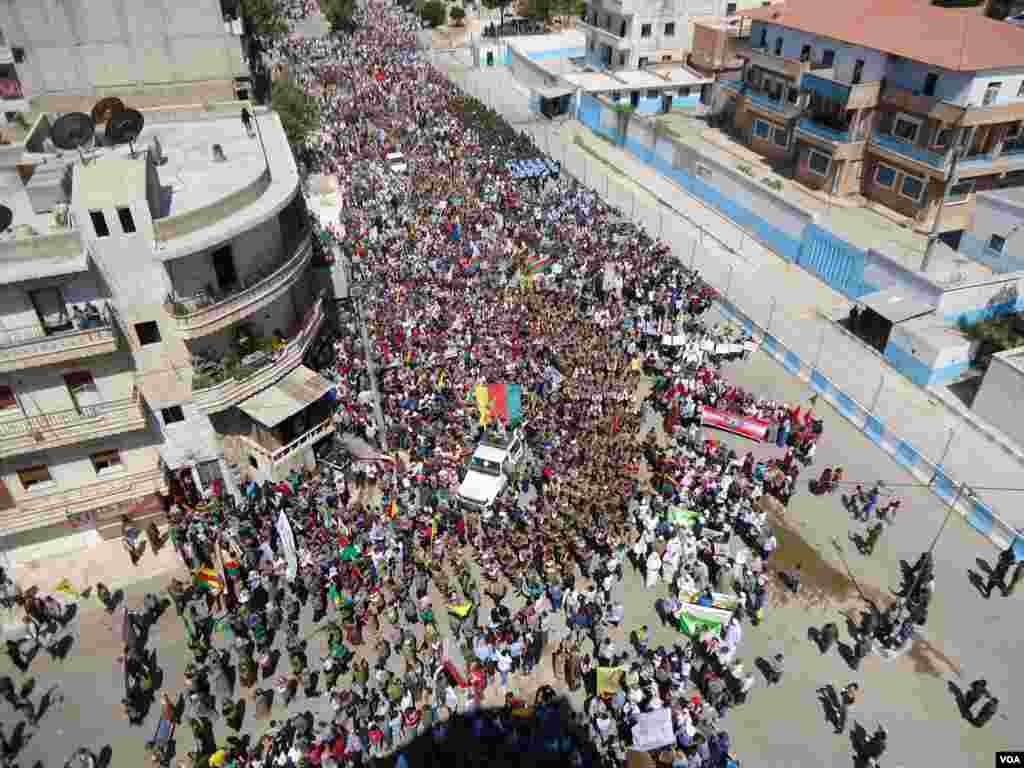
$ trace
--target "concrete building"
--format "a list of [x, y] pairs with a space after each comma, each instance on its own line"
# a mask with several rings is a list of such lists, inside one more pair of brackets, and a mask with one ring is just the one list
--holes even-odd
[[[975, 193], [1013, 182], [1024, 169], [1024, 29], [975, 14], [954, 12], [916, 0], [867, 0], [838, 4], [793, 0], [786, 3], [744, 13], [751, 19], [750, 38], [735, 49], [746, 61], [742, 79], [721, 83], [715, 107], [722, 123], [758, 152], [792, 168], [794, 176], [808, 186], [840, 196], [860, 195], [885, 206], [922, 232], [932, 228], [950, 175], [956, 173], [938, 225], [941, 232], [952, 232], [971, 227]], [[961, 156], [954, 171], [954, 152]]]
[[[69, 516], [93, 516], [101, 529], [154, 494], [206, 493], [218, 480], [235, 492], [243, 478], [280, 479], [293, 467], [312, 464], [312, 445], [333, 432], [328, 382], [303, 364], [324, 328], [325, 306], [311, 279], [311, 234], [297, 170], [277, 115], [258, 113], [252, 134], [246, 132], [234, 103], [229, 112], [149, 110], [134, 156], [127, 145], [97, 146], [83, 153], [26, 152], [20, 164], [25, 204], [15, 214], [15, 234], [0, 244], [0, 407], [0, 534], [64, 525]], [[57, 204], [47, 179], [70, 180], [70, 206]], [[47, 147], [50, 122], [44, 115], [27, 145]], [[78, 312], [87, 302], [99, 308], [98, 319], [82, 324]]]
[[1018, 187], [980, 193], [976, 196], [974, 217], [972, 227], [969, 231], [953, 233], [947, 237], [948, 243], [958, 251], [974, 261], [985, 264], [998, 273], [1024, 271], [1024, 201], [1024, 188]]
[[990, 423], [999, 426], [1000, 430], [1019, 444], [1024, 446], [1024, 418], [1016, 416], [1016, 405], [1024, 401], [1024, 347], [1019, 347], [993, 355], [972, 405], [972, 410]]
[[249, 74], [242, 55], [240, 22], [225, 23], [220, 0], [141, 0], [130, 5], [112, 0], [3, 0], [0, 4], [0, 96], [3, 112], [25, 112], [30, 98], [36, 109], [54, 111], [87, 111], [97, 99], [106, 96], [130, 97], [136, 107], [235, 99], [236, 91]]

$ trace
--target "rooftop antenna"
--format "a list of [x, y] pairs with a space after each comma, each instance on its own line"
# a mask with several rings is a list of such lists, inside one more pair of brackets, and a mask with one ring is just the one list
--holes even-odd
[[56, 147], [67, 150], [78, 150], [82, 163], [87, 163], [81, 148], [90, 144], [95, 139], [95, 123], [90, 115], [80, 112], [73, 112], [64, 115], [55, 122], [51, 129], [51, 137]]
[[135, 158], [134, 142], [140, 134], [145, 122], [142, 113], [134, 109], [125, 109], [112, 115], [106, 125], [106, 137], [112, 144], [129, 143], [132, 158]]

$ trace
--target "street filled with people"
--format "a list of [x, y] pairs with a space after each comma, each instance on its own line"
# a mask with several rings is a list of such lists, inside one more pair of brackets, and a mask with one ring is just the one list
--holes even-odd
[[[745, 662], [742, 641], [770, 612], [769, 564], [780, 543], [775, 530], [826, 432], [813, 402], [775, 402], [730, 382], [729, 370], [747, 361], [754, 346], [742, 328], [709, 320], [716, 293], [659, 242], [549, 161], [528, 138], [448, 80], [417, 51], [418, 21], [372, 1], [357, 12], [355, 32], [312, 40], [293, 36], [265, 46], [275, 69], [318, 99], [321, 131], [295, 152], [304, 175], [333, 177], [342, 219], [319, 222], [317, 244], [323, 259], [342, 258], [359, 293], [344, 311], [331, 367], [336, 434], [320, 452], [318, 466], [274, 483], [246, 477], [238, 501], [218, 482], [208, 494], [180, 487], [170, 514], [169, 540], [192, 576], [133, 610], [101, 583], [94, 591], [123, 636], [124, 718], [144, 727], [153, 762], [165, 766], [531, 765], [620, 766], [632, 750], [664, 765], [709, 768], [737, 767], [757, 746], [733, 743], [729, 712], [785, 681], [786, 659], [781, 651]], [[935, 582], [928, 552], [909, 565], [891, 606], [870, 604], [845, 647], [835, 623], [809, 633], [824, 654], [837, 645], [852, 670], [872, 651], [900, 652], [926, 620]], [[40, 647], [50, 650], [69, 617], [61, 605], [19, 594], [35, 633], [8, 643], [8, 653], [26, 673]], [[147, 633], [172, 604], [192, 656], [183, 680], [165, 680]], [[854, 543], [868, 555], [900, 505], [877, 488], [852, 493], [846, 505], [872, 527]], [[819, 689], [824, 710], [839, 733], [860, 691], [856, 683]], [[677, 631], [675, 643], [655, 644], [648, 624], [627, 624], [627, 600], [643, 600], [657, 619]], [[3, 677], [1, 694], [34, 727], [52, 703], [32, 705], [31, 690]], [[859, 758], [879, 760], [889, 737], [881, 726], [853, 734]], [[1012, 591], [1021, 575], [1011, 556], [1000, 560], [986, 587]], [[981, 725], [995, 714], [996, 699], [980, 684], [961, 696], [967, 714], [984, 697]], [[808, 484], [816, 494], [844, 490], [842, 468], [829, 467]], [[741, 456], [709, 426], [737, 434], [759, 445]], [[67, 764], [100, 766], [111, 759], [85, 745]], [[801, 592], [800, 565], [780, 575], [787, 590]], [[146, 532], [153, 550], [163, 545], [156, 530]], [[12, 763], [18, 750], [4, 738], [5, 755]], [[128, 552], [138, 562], [135, 530]]]

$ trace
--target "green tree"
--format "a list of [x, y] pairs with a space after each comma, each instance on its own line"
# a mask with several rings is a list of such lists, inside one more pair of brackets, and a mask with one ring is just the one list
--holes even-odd
[[279, 15], [275, 6], [273, 0], [241, 0], [240, 6], [243, 18], [247, 21], [251, 33], [257, 37], [265, 38], [276, 38], [288, 33], [288, 24], [286, 19]]
[[353, 19], [355, 7], [354, 0], [318, 0], [323, 15], [330, 25], [333, 32], [350, 32], [354, 30], [356, 25]]
[[302, 145], [310, 134], [317, 129], [319, 122], [319, 108], [316, 100], [310, 96], [291, 80], [280, 80], [272, 85], [272, 107], [279, 114], [283, 128], [290, 143], [293, 147]]
[[529, 0], [527, 13], [530, 17], [540, 19], [545, 22], [549, 22], [553, 13], [556, 9], [556, 0]]
[[460, 6], [455, 6], [450, 9], [449, 15], [456, 27], [461, 27], [466, 14], [465, 10]]
[[428, 22], [431, 27], [439, 27], [444, 25], [447, 19], [447, 6], [440, 0], [429, 0], [422, 5], [420, 13], [421, 17]]

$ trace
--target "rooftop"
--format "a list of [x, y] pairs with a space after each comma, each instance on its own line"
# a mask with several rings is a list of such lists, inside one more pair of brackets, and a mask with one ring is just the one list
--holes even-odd
[[994, 358], [998, 358], [1018, 371], [1024, 374], [1024, 347], [1016, 347], [993, 355]]
[[818, 0], [789, 0], [782, 4], [742, 12], [743, 16], [907, 58], [953, 71], [974, 71], [1024, 66], [1024, 28], [975, 14], [959, 13], [931, 5], [925, 0], [847, 0], [843, 2], [822, 2]]
[[[73, 198], [78, 206], [89, 209], [109, 209], [128, 201], [145, 197], [146, 177], [146, 153], [138, 153], [134, 159], [129, 155], [113, 155], [86, 164], [78, 163], [74, 165]], [[126, 190], [130, 190], [130, 194], [126, 195]]]
[[581, 72], [563, 75], [564, 79], [587, 92], [605, 92], [628, 91], [642, 89], [660, 89], [668, 87], [696, 87], [713, 81], [681, 65], [663, 65], [641, 70], [617, 70], [612, 73], [590, 72]]

